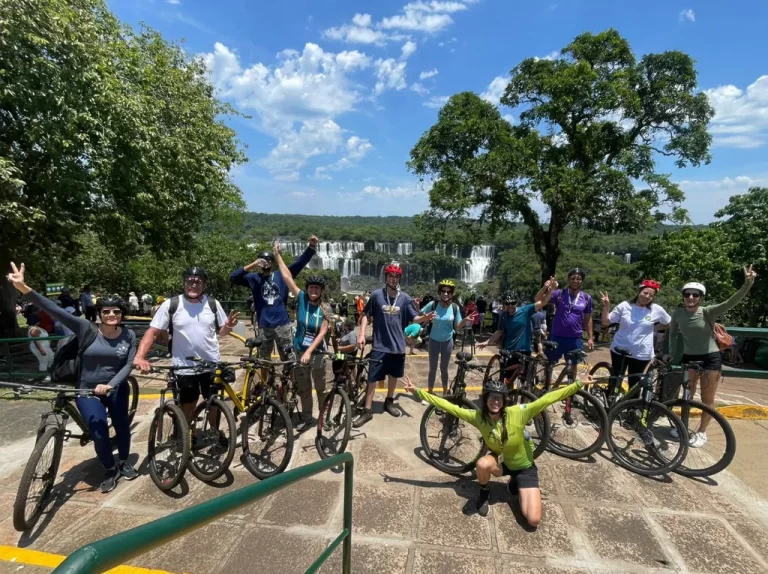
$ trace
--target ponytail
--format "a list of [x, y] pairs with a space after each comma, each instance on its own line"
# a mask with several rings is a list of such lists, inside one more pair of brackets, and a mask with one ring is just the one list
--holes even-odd
[[508, 434], [506, 422], [507, 422], [506, 407], [503, 407], [501, 416], [500, 421], [502, 426], [501, 439], [501, 443], [502, 449], [508, 439]]

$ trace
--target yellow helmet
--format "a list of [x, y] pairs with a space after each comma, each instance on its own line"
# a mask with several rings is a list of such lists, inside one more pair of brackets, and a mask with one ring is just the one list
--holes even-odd
[[446, 278], [441, 280], [438, 285], [438, 290], [443, 287], [447, 287], [454, 291], [455, 291], [456, 285], [454, 281]]
[[166, 299], [162, 296], [158, 296], [156, 299], [156, 303], [157, 305], [161, 305]]

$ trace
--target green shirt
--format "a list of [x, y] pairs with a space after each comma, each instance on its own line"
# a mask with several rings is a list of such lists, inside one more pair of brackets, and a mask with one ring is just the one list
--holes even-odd
[[466, 409], [455, 405], [446, 400], [428, 393], [420, 389], [417, 392], [418, 397], [472, 425], [480, 431], [489, 450], [496, 455], [503, 454], [503, 463], [509, 470], [519, 470], [530, 468], [534, 462], [533, 449], [530, 438], [526, 438], [525, 425], [549, 406], [568, 398], [582, 388], [581, 382], [577, 381], [570, 385], [548, 393], [532, 403], [506, 407], [506, 426], [508, 438], [505, 444], [501, 445], [501, 419], [495, 423], [483, 418], [481, 411], [474, 409]]
[[705, 355], [720, 352], [714, 336], [714, 323], [718, 317], [735, 307], [747, 294], [754, 282], [745, 282], [741, 289], [725, 302], [704, 307], [699, 306], [695, 312], [688, 312], [683, 306], [676, 309], [672, 312], [669, 332], [670, 350], [670, 355], [674, 357], [681, 355], [679, 347], [681, 338], [683, 346], [683, 353], [689, 355]]

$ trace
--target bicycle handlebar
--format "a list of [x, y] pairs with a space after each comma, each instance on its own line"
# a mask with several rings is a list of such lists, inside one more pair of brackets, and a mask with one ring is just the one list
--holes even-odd
[[105, 395], [98, 395], [91, 389], [81, 389], [70, 387], [65, 387], [61, 386], [55, 387], [46, 387], [19, 383], [15, 383], [0, 381], [0, 387], [5, 388], [15, 389], [18, 394], [28, 394], [34, 391], [50, 392], [60, 394], [71, 394], [84, 397], [89, 396], [105, 396], [110, 394], [113, 389], [112, 389]]

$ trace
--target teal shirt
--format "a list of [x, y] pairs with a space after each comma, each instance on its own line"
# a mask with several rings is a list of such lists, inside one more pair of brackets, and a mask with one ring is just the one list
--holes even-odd
[[294, 339], [294, 348], [298, 351], [303, 351], [307, 349], [319, 332], [322, 325], [323, 319], [322, 310], [320, 306], [311, 304], [306, 294], [303, 290], [298, 293], [297, 316], [297, 324], [296, 333]]
[[404, 331], [405, 337], [417, 337], [419, 334], [421, 329], [421, 325], [417, 323], [413, 323], [407, 327]]
[[439, 303], [431, 302], [421, 309], [422, 314], [426, 314], [430, 312], [434, 309], [436, 314], [432, 322], [432, 329], [430, 333], [430, 339], [440, 342], [446, 342], [452, 339], [457, 325], [462, 321], [462, 316], [458, 304], [452, 303], [446, 307]]
[[500, 321], [501, 321], [500, 328], [503, 333], [503, 345], [505, 350], [510, 351], [532, 351], [532, 331], [531, 318], [536, 312], [536, 308], [535, 304], [520, 306], [513, 315], [503, 312]]

